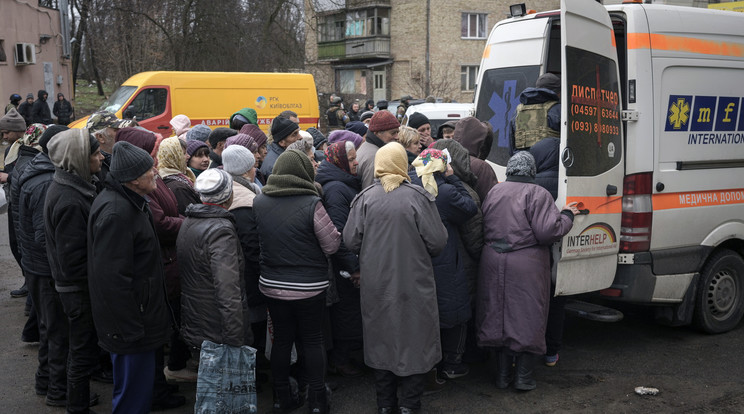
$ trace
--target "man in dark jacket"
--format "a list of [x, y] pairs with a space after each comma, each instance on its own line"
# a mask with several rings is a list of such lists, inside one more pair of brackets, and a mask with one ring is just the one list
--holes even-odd
[[114, 145], [110, 170], [106, 179], [105, 188], [93, 203], [88, 223], [88, 277], [94, 321], [101, 347], [111, 353], [114, 371], [113, 413], [150, 412], [152, 400], [157, 350], [169, 340], [171, 323], [165, 295], [161, 256], [158, 242], [146, 196], [156, 189], [154, 162], [147, 152], [127, 142], [119, 142]]
[[33, 123], [32, 109], [34, 102], [34, 98], [32, 93], [28, 93], [25, 101], [18, 106], [18, 111], [23, 117], [27, 126]]
[[72, 129], [56, 134], [47, 145], [50, 158], [55, 167], [53, 180], [49, 187], [44, 208], [44, 217], [47, 251], [53, 277], [69, 327], [69, 353], [67, 371], [67, 413], [87, 413], [90, 396], [90, 376], [97, 366], [99, 352], [88, 290], [87, 222], [91, 206], [96, 194], [96, 187], [92, 182], [94, 174], [100, 171], [102, 159], [98, 142], [86, 129]]
[[538, 77], [535, 88], [526, 88], [519, 96], [520, 101], [514, 118], [511, 122], [510, 135], [510, 143], [511, 155], [520, 150], [528, 149], [542, 139], [549, 136], [560, 137], [561, 112], [560, 97], [561, 82], [557, 75], [550, 73], [546, 73]]
[[73, 109], [71, 103], [65, 99], [64, 94], [58, 92], [57, 97], [57, 101], [55, 101], [53, 108], [53, 113], [57, 118], [57, 123], [61, 125], [65, 125], [69, 124], [72, 118], [73, 114]]
[[49, 106], [47, 102], [48, 93], [44, 90], [38, 90], [38, 99], [34, 103], [32, 109], [32, 119], [33, 123], [40, 123], [46, 125], [52, 124], [53, 120], [51, 116], [51, 112]]
[[268, 178], [272, 173], [273, 166], [278, 158], [286, 149], [290, 145], [295, 142], [300, 138], [299, 131], [299, 126], [295, 123], [287, 119], [277, 117], [272, 121], [271, 131], [273, 142], [269, 145], [267, 154], [264, 159], [262, 164], [260, 170], [264, 177]]
[[221, 127], [215, 129], [209, 134], [208, 141], [211, 148], [209, 156], [211, 160], [209, 168], [217, 168], [222, 166], [221, 154], [224, 149], [227, 138], [238, 134], [238, 131], [233, 129]]
[[482, 122], [473, 117], [467, 117], [460, 120], [456, 125], [453, 138], [469, 151], [472, 172], [476, 175], [477, 179], [476, 184], [474, 188], [481, 200], [485, 200], [486, 196], [493, 186], [497, 184], [498, 180], [492, 167], [485, 161], [490, 151], [493, 140], [493, 133], [491, 125], [487, 122]]
[[18, 241], [21, 254], [21, 263], [27, 278], [27, 282], [40, 325], [39, 367], [36, 376], [36, 394], [46, 395], [46, 405], [65, 407], [67, 390], [66, 375], [68, 344], [68, 326], [58, 292], [55, 289], [46, 249], [46, 238], [44, 220], [44, 206], [47, 190], [52, 181], [54, 166], [47, 155], [42, 152], [29, 162], [20, 180], [18, 228]]
[[334, 130], [339, 130], [343, 129], [350, 119], [343, 107], [342, 97], [333, 94], [330, 99], [330, 106], [326, 113], [328, 124], [327, 134]]

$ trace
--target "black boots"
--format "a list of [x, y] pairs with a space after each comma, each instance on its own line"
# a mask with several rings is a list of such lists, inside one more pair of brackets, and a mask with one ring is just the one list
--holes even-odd
[[506, 389], [512, 381], [512, 374], [513, 356], [503, 351], [497, 352], [497, 366], [496, 383], [496, 387], [500, 389]]
[[328, 414], [330, 411], [330, 396], [331, 392], [330, 388], [326, 385], [325, 390], [319, 392], [315, 391], [308, 391], [308, 414]]
[[278, 387], [274, 385], [274, 392], [272, 413], [277, 414], [281, 414], [288, 413], [302, 406], [304, 402], [300, 397], [298, 385], [294, 378], [290, 377], [288, 386]]
[[515, 389], [523, 391], [529, 391], [536, 388], [536, 382], [533, 375], [534, 368], [536, 361], [537, 355], [528, 353], [519, 353], [516, 358], [516, 378], [514, 384]]

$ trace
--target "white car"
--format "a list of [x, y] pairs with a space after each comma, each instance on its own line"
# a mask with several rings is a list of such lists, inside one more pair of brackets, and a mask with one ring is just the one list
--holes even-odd
[[408, 118], [414, 113], [422, 113], [429, 119], [431, 127], [431, 134], [436, 139], [438, 128], [444, 123], [452, 120], [457, 121], [466, 117], [473, 116], [474, 112], [474, 103], [421, 103], [423, 104], [412, 105], [408, 108], [402, 123], [404, 125], [408, 125]]

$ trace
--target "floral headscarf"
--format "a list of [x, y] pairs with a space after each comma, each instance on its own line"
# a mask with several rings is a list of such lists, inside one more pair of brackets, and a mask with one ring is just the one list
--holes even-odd
[[325, 152], [326, 160], [332, 164], [336, 166], [347, 173], [351, 174], [350, 167], [348, 160], [346, 149], [346, 144], [345, 140], [340, 142], [335, 142], [326, 148]]
[[438, 187], [433, 174], [437, 172], [443, 172], [447, 170], [447, 165], [449, 161], [449, 152], [446, 150], [439, 150], [430, 148], [421, 152], [417, 158], [410, 164], [416, 169], [416, 173], [422, 180], [423, 185], [426, 190], [434, 196], [438, 196]]
[[160, 144], [159, 149], [157, 154], [159, 175], [163, 178], [173, 175], [182, 174], [189, 178], [193, 183], [196, 179], [194, 174], [190, 169], [186, 168], [185, 153], [178, 137], [171, 137], [163, 140]]
[[398, 188], [402, 182], [410, 179], [407, 173], [408, 163], [405, 150], [402, 145], [396, 142], [390, 142], [379, 149], [375, 155], [374, 168], [374, 176], [380, 179], [382, 185], [385, 192], [388, 193]]
[[24, 133], [23, 137], [14, 142], [11, 147], [4, 162], [6, 166], [16, 161], [18, 157], [18, 153], [22, 145], [29, 146], [41, 151], [42, 149], [38, 142], [43, 133], [47, 129], [46, 125], [39, 123], [34, 123], [29, 126]]

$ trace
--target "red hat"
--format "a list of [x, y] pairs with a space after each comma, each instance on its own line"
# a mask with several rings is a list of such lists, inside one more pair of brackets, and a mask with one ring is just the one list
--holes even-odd
[[390, 112], [386, 110], [380, 110], [373, 115], [370, 122], [368, 129], [373, 132], [385, 131], [395, 129], [400, 127], [400, 124], [394, 115]]

